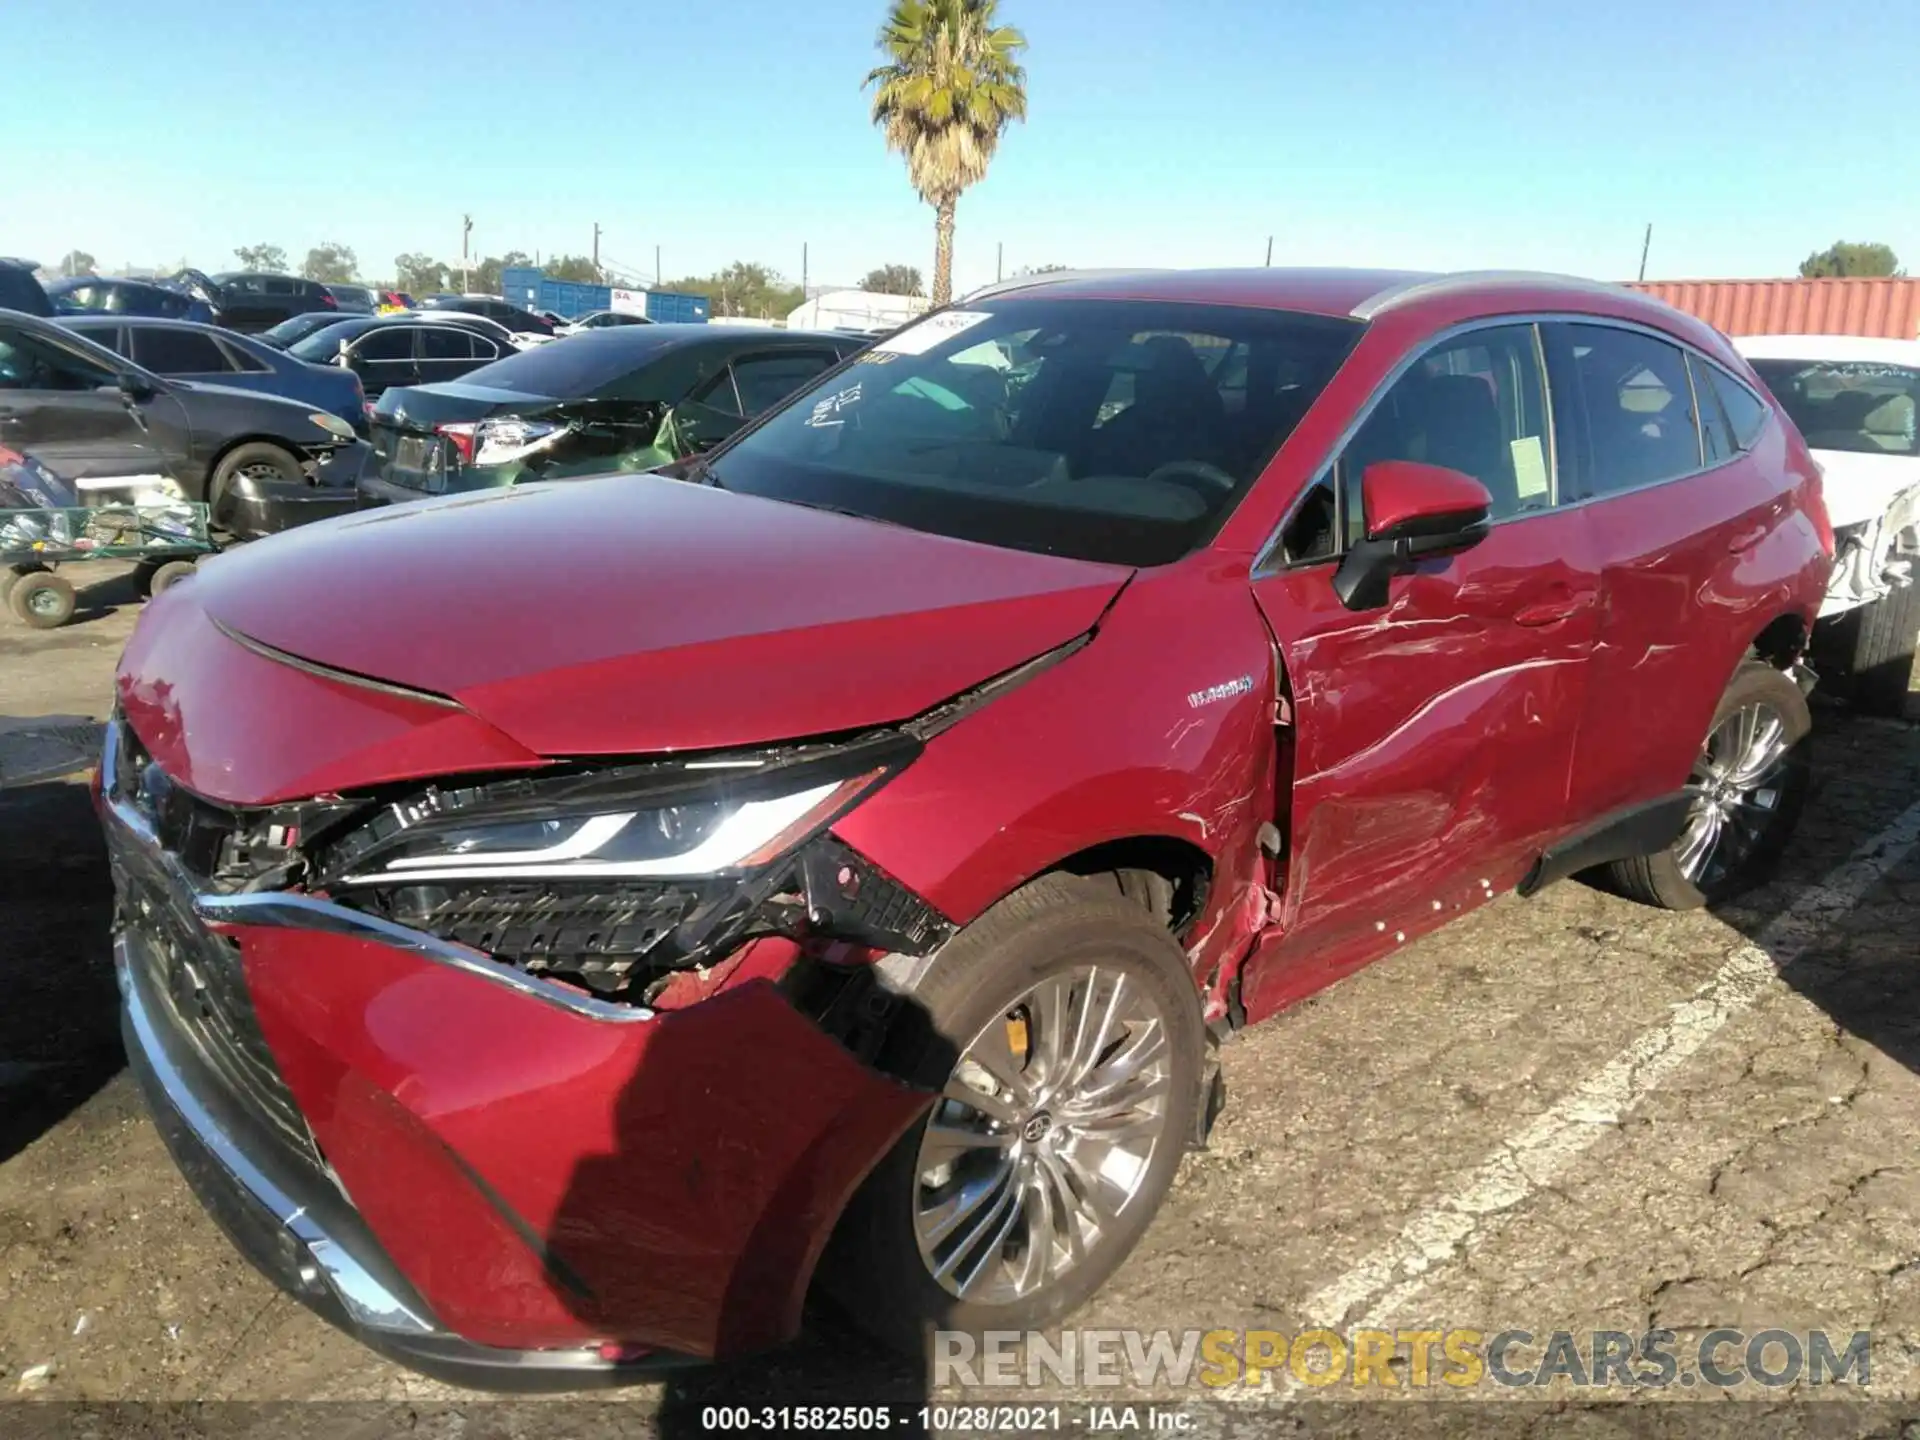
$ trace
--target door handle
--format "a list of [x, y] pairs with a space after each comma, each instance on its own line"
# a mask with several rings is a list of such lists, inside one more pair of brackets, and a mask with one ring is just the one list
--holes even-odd
[[1767, 527], [1762, 525], [1734, 536], [1729, 542], [1728, 548], [1730, 553], [1739, 554], [1752, 549], [1765, 539], [1769, 532]]
[[1514, 616], [1515, 623], [1528, 627], [1539, 627], [1562, 622], [1594, 607], [1597, 598], [1593, 592], [1582, 592], [1536, 603], [1522, 608]]

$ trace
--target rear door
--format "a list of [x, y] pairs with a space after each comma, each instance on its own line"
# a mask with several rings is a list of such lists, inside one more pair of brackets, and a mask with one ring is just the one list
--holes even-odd
[[493, 341], [455, 325], [419, 326], [420, 381], [427, 384], [456, 379], [500, 356], [500, 349]]
[[[1560, 506], [1537, 326], [1502, 323], [1457, 333], [1418, 353], [1377, 396], [1328, 469], [1301, 498], [1254, 578], [1255, 597], [1277, 640], [1290, 693], [1291, 723], [1281, 733], [1280, 775], [1292, 777], [1276, 801], [1285, 842], [1284, 918], [1246, 972], [1244, 1002], [1256, 1016], [1362, 962], [1520, 879], [1541, 849], [1567, 826], [1567, 790], [1596, 632], [1599, 568], [1581, 511]], [[1472, 474], [1492, 495], [1491, 530], [1477, 546], [1394, 579], [1384, 607], [1347, 610], [1331, 584], [1340, 556], [1365, 530], [1360, 481], [1367, 465], [1385, 459], [1423, 460]]]
[[1693, 387], [1700, 367], [1712, 365], [1661, 334], [1620, 322], [1567, 322], [1544, 326], [1570, 495], [1588, 514], [1603, 573], [1603, 599], [1593, 681], [1573, 772], [1570, 799], [1576, 814], [1592, 817], [1675, 792], [1683, 785], [1734, 664], [1765, 620], [1751, 618], [1739, 572], [1763, 569], [1766, 544], [1793, 515], [1779, 473], [1736, 449], [1717, 400], [1707, 395], [1704, 439]]
[[135, 403], [119, 391], [118, 373], [82, 349], [71, 348], [45, 333], [0, 321], [0, 443], [32, 454], [57, 475], [73, 481], [158, 475], [178, 477], [184, 464], [187, 439], [179, 403], [164, 393]]
[[390, 387], [422, 383], [418, 350], [422, 335], [435, 328], [423, 325], [401, 325], [374, 328], [352, 342], [348, 352], [350, 368], [360, 377], [365, 395], [371, 400]]
[[131, 328], [132, 358], [145, 369], [160, 375], [223, 383], [230, 378], [233, 366], [227, 353], [210, 333], [164, 326], [132, 324]]

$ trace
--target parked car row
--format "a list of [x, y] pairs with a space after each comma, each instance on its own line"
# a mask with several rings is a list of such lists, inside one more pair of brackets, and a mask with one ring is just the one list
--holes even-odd
[[[1632, 292], [1550, 279], [1276, 270], [1023, 277], [880, 340], [658, 325], [582, 333], [442, 384], [388, 388], [375, 413], [375, 500], [500, 485], [500, 492], [344, 518], [225, 555], [154, 602], [122, 658], [98, 785], [123, 922], [116, 936], [131, 1068], [173, 1153], [255, 1266], [332, 1323], [419, 1370], [484, 1386], [583, 1388], [780, 1343], [822, 1291], [883, 1342], [918, 1353], [932, 1331], [1040, 1330], [1075, 1310], [1124, 1262], [1222, 1103], [1218, 1043], [1495, 896], [1598, 870], [1632, 898], [1674, 909], [1727, 899], [1765, 876], [1809, 791], [1806, 647], [1833, 577], [1834, 539], [1813, 454], [1750, 363], [1714, 329]], [[650, 465], [712, 441], [691, 464], [521, 488], [512, 481]], [[501, 564], [541, 556], [537, 605]]]

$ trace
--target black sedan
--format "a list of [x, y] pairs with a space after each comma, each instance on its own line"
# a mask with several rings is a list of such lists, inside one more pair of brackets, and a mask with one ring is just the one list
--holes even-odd
[[519, 353], [450, 383], [389, 389], [375, 408], [372, 434], [378, 458], [360, 480], [361, 503], [371, 506], [534, 481], [657, 467], [710, 447], [817, 375], [866, 346], [859, 338], [769, 329], [658, 324], [590, 331]]
[[55, 323], [0, 311], [0, 444], [31, 453], [57, 476], [88, 492], [158, 489], [210, 504], [214, 526], [240, 538], [251, 538], [352, 508], [355, 482], [370, 452], [346, 421], [321, 409], [279, 397], [159, 376]]
[[341, 366], [357, 377], [369, 403], [376, 401], [387, 388], [456, 379], [513, 352], [509, 337], [485, 320], [457, 313], [429, 319], [410, 315], [349, 317], [311, 332], [287, 346], [287, 354], [306, 363]]

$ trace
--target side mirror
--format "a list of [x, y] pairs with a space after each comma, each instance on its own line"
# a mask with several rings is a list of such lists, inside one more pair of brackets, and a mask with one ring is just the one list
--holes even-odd
[[1336, 596], [1351, 610], [1375, 609], [1387, 603], [1391, 578], [1412, 571], [1419, 560], [1458, 553], [1478, 544], [1488, 534], [1491, 497], [1483, 484], [1461, 471], [1417, 462], [1394, 460], [1374, 463], [1363, 472], [1361, 485], [1366, 537], [1352, 546], [1332, 578]]
[[139, 402], [150, 398], [157, 392], [152, 383], [144, 376], [129, 371], [120, 373], [118, 377], [118, 388], [121, 394], [129, 400]]

